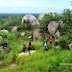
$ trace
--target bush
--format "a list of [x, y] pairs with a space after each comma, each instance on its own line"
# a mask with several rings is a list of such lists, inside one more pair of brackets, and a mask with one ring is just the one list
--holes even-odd
[[59, 18], [58, 20], [58, 15], [52, 16], [54, 15], [52, 15], [47, 14], [43, 16], [45, 17], [41, 20], [39, 20], [40, 24], [40, 30], [41, 28], [40, 32], [45, 33], [43, 32], [48, 33], [48, 28], [47, 27], [50, 21], [57, 21], [58, 23]]

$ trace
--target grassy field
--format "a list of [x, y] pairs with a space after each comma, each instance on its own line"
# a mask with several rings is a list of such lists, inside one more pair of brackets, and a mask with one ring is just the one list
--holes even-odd
[[[60, 63], [72, 63], [72, 51], [68, 50], [62, 50], [61, 48], [57, 49], [56, 49], [52, 47], [54, 45], [54, 41], [51, 47], [51, 45], [50, 44], [48, 39], [48, 45], [47, 43], [48, 47], [48, 51], [44, 51], [43, 48], [43, 40], [39, 40], [35, 41], [29, 40], [27, 35], [25, 33], [25, 36], [23, 37], [15, 37], [13, 36], [14, 39], [12, 40], [8, 40], [9, 43], [11, 43], [11, 45], [8, 45], [8, 47], [11, 51], [11, 52], [7, 54], [7, 53], [3, 51], [4, 52], [0, 52], [0, 59], [1, 61], [3, 56], [3, 62], [0, 66], [0, 72], [62, 72], [60, 71], [65, 72], [72, 72], [72, 65], [60, 65]], [[30, 55], [26, 55], [20, 56], [17, 55], [23, 51], [23, 46], [21, 45], [21, 41], [25, 42], [26, 44], [26, 50], [28, 50], [28, 47], [29, 41], [32, 41], [32, 49], [35, 49], [36, 51], [36, 52]], [[9, 68], [9, 65], [12, 64], [15, 63], [16, 65], [16, 67], [14, 68]], [[26, 33], [29, 34], [28, 31]], [[32, 33], [31, 31], [30, 34]], [[14, 35], [13, 33], [12, 35]]]

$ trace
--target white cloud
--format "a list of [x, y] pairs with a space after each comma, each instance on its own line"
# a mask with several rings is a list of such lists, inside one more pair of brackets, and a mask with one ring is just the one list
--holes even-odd
[[55, 5], [47, 4], [46, 2], [34, 1], [28, 1], [24, 0], [26, 1], [20, 0], [9, 0], [9, 1], [2, 4], [2, 6], [7, 7], [57, 7]]

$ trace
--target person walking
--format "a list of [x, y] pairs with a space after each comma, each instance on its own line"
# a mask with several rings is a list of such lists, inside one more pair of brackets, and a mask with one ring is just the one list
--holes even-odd
[[25, 43], [21, 44], [23, 45], [23, 50], [25, 54], [26, 44]]
[[5, 45], [7, 48], [7, 39], [5, 38], [4, 42], [5, 40]]
[[31, 42], [29, 42], [29, 43], [28, 50], [30, 54]]
[[46, 48], [48, 51], [47, 42], [48, 41], [44, 41], [44, 50]]

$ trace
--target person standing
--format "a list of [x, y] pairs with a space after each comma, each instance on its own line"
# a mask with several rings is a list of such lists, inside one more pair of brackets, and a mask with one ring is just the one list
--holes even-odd
[[4, 42], [5, 40], [5, 45], [7, 48], [7, 39], [5, 38]]
[[30, 54], [31, 42], [29, 42], [29, 43], [28, 50]]
[[55, 38], [55, 45], [57, 45], [58, 39], [57, 35]]
[[26, 45], [27, 44], [23, 43], [23, 50], [25, 54]]
[[48, 41], [44, 41], [44, 50], [46, 48], [48, 51], [47, 42]]
[[49, 39], [50, 40], [50, 44], [52, 44], [53, 39], [51, 35]]

